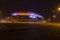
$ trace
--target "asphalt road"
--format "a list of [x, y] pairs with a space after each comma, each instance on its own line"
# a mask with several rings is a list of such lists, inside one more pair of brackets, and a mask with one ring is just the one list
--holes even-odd
[[0, 39], [3, 40], [60, 40], [60, 23], [1, 23], [0, 26]]

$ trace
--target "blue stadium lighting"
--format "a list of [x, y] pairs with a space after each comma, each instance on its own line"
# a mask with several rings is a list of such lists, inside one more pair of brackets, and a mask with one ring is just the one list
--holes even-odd
[[36, 18], [36, 16], [28, 16], [31, 18]]
[[28, 16], [36, 17], [35, 18], [37, 17], [42, 18], [44, 17], [42, 16], [37, 14], [33, 14], [33, 13]]

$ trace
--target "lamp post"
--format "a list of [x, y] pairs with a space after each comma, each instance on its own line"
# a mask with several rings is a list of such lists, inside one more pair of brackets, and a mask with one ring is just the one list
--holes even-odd
[[56, 7], [58, 8], [54, 11], [53, 19], [54, 17], [54, 23], [55, 21], [56, 19], [56, 22], [60, 22], [59, 19], [60, 21], [60, 7]]
[[53, 10], [52, 11], [53, 15], [52, 15], [54, 23], [55, 22], [59, 22], [60, 16], [60, 6], [59, 6]]
[[56, 16], [57, 15], [53, 15], [54, 23], [56, 19], [55, 20]]
[[60, 5], [57, 9], [57, 14], [56, 12], [57, 18], [57, 20], [56, 18], [57, 22], [60, 22]]

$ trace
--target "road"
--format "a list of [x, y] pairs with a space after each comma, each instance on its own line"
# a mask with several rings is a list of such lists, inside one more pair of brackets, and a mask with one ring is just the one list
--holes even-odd
[[[5, 40], [60, 40], [60, 23], [33, 23], [29, 22], [31, 23], [0, 23], [0, 39]], [[3, 30], [5, 31], [2, 31]]]
[[45, 26], [51, 25], [52, 26], [60, 26], [60, 23], [56, 23], [50, 22], [21, 22], [13, 23], [7, 22], [9, 23], [0, 23], [1, 24], [26, 24], [30, 25], [28, 24], [32, 25], [30, 24], [37, 25], [42, 25], [43, 24]]

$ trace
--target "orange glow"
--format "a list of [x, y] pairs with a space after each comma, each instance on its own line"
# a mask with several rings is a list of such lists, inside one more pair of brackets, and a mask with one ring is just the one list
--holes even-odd
[[20, 13], [20, 15], [29, 15], [29, 13]]
[[60, 12], [60, 7], [58, 9]]

